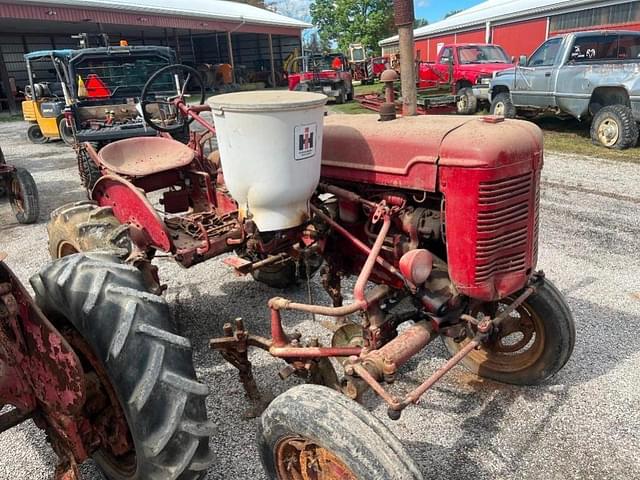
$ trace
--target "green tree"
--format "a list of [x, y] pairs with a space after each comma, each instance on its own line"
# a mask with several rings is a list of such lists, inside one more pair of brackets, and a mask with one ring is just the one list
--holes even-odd
[[346, 52], [350, 43], [361, 43], [367, 48], [379, 53], [378, 41], [391, 35], [395, 32], [393, 16], [393, 0], [315, 0], [310, 7], [312, 22], [317, 26], [322, 43], [337, 43], [340, 50]]
[[445, 19], [458, 13], [462, 12], [463, 11], [459, 9], [457, 10], [452, 10], [446, 13], [444, 17]]

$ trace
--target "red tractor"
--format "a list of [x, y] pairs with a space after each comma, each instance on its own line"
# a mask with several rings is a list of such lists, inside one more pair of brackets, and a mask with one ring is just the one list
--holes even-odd
[[[253, 335], [241, 318], [224, 326], [223, 337], [210, 339], [210, 346], [237, 368], [246, 393], [259, 412], [266, 406], [252, 373], [248, 350], [259, 347], [287, 364], [282, 377], [294, 374], [313, 384], [294, 388], [276, 399], [262, 414], [260, 444], [263, 465], [272, 478], [418, 479], [420, 473], [396, 439], [356, 402], [369, 389], [387, 404], [389, 417], [398, 420], [403, 410], [416, 402], [447, 372], [460, 362], [477, 375], [511, 384], [534, 385], [551, 378], [570, 359], [576, 335], [572, 315], [561, 293], [537, 268], [542, 134], [529, 122], [483, 117], [407, 117], [381, 123], [375, 115], [323, 117], [324, 96], [306, 92], [246, 92], [213, 97], [207, 106], [197, 72], [182, 65], [159, 70], [148, 81], [141, 98], [146, 122], [165, 136], [123, 140], [89, 152], [102, 174], [91, 194], [93, 201], [64, 206], [54, 212], [49, 228], [51, 255], [58, 260], [37, 278], [33, 286], [48, 312], [67, 320], [98, 354], [97, 377], [103, 365], [120, 400], [132, 441], [117, 452], [134, 452], [143, 466], [170, 445], [177, 472], [195, 470], [203, 465], [198, 442], [207, 430], [201, 426], [203, 388], [194, 380], [186, 359], [180, 370], [164, 368], [174, 355], [186, 355], [188, 341], [161, 325], [146, 324], [145, 319], [167, 322], [161, 279], [152, 262], [157, 251], [188, 267], [232, 251], [238, 255], [226, 260], [239, 274], [251, 274], [258, 280], [277, 287], [309, 279], [318, 269], [332, 305], [304, 304], [280, 297], [270, 299], [264, 313], [272, 331], [269, 338]], [[451, 353], [451, 359], [413, 390], [399, 395], [386, 387], [402, 374], [406, 363], [439, 336]], [[204, 138], [194, 132], [188, 147], [169, 138], [170, 132], [185, 125], [166, 125], [148, 113], [169, 108], [181, 112], [183, 122], [196, 121], [217, 138], [218, 150], [205, 157]], [[334, 318], [330, 345], [284, 328], [289, 311]], [[187, 105], [183, 88], [172, 98], [147, 97], [155, 81], [168, 74], [179, 80], [200, 83], [200, 105]], [[143, 371], [121, 369], [134, 350], [146, 358]], [[152, 428], [146, 422], [159, 422], [173, 408], [189, 417]], [[350, 299], [345, 303], [341, 280], [357, 276]], [[166, 399], [154, 388], [158, 381], [169, 386]], [[212, 110], [215, 128], [199, 115]], [[111, 253], [80, 255], [93, 249]], [[173, 444], [183, 434], [186, 442]]]
[[0, 148], [0, 197], [8, 195], [12, 209], [16, 218], [19, 223], [28, 224], [36, 222], [39, 215], [39, 200], [37, 188], [32, 176], [27, 170], [7, 164], [2, 150]]

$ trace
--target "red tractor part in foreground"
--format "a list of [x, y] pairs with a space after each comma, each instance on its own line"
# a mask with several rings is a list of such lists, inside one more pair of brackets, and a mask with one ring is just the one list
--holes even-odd
[[11, 206], [18, 223], [29, 224], [37, 221], [39, 214], [39, 200], [37, 188], [32, 176], [28, 171], [22, 168], [18, 168], [7, 164], [2, 150], [0, 150], [0, 197], [8, 195]]
[[[242, 318], [224, 326], [223, 337], [210, 339], [210, 346], [237, 368], [247, 395], [259, 412], [265, 407], [248, 358], [249, 347], [259, 348], [284, 361], [282, 379], [292, 374], [330, 389], [288, 392], [264, 412], [261, 422], [262, 459], [269, 476], [282, 479], [306, 478], [313, 473], [342, 478], [421, 478], [389, 432], [363, 425], [379, 425], [354, 403], [370, 388], [387, 404], [389, 417], [397, 420], [405, 408], [417, 402], [449, 370], [460, 363], [481, 376], [508, 383], [527, 385], [542, 383], [561, 369], [571, 355], [576, 331], [563, 295], [537, 270], [540, 176], [543, 163], [541, 131], [532, 123], [485, 117], [407, 117], [382, 123], [373, 115], [317, 117], [319, 95], [293, 92], [241, 93], [212, 98], [211, 105], [188, 106], [180, 93], [171, 99], [146, 98], [145, 93], [156, 78], [169, 72], [188, 81], [198, 79], [197, 72], [179, 65], [152, 75], [143, 93], [143, 111], [149, 125], [168, 134], [172, 129], [150, 115], [152, 103], [165, 102], [200, 124], [213, 136], [216, 129], [199, 115], [212, 108], [221, 149], [204, 158], [202, 137], [194, 133], [188, 147], [166, 138], [125, 140], [90, 155], [103, 174], [92, 192], [93, 201], [66, 206], [54, 212], [49, 228], [51, 254], [56, 257], [93, 249], [109, 250], [137, 268], [152, 291], [161, 293], [163, 286], [152, 261], [157, 251], [188, 267], [234, 250], [239, 255], [225, 260], [240, 274], [249, 274], [270, 285], [285, 285], [308, 279], [321, 267], [321, 281], [332, 301], [330, 305], [300, 303], [278, 296], [269, 300], [263, 321], [270, 322], [271, 337], [253, 336]], [[402, 374], [408, 361], [440, 336], [453, 357], [411, 391], [392, 394], [386, 387]], [[334, 319], [330, 344], [284, 328], [290, 310]], [[315, 186], [292, 219], [286, 194], [268, 195], [286, 180], [293, 191], [311, 179]], [[255, 158], [236, 154], [248, 144], [267, 141], [286, 145], [278, 155]], [[239, 165], [256, 187], [238, 195]], [[350, 301], [345, 302], [341, 282], [349, 276], [357, 276]], [[265, 210], [283, 224], [281, 228], [263, 228]], [[228, 126], [241, 115], [249, 115], [243, 128]], [[347, 449], [338, 432], [350, 431]], [[313, 172], [297, 178], [297, 171]]]

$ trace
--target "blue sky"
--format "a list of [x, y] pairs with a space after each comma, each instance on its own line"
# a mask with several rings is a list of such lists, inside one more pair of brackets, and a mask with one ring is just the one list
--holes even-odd
[[452, 10], [456, 10], [465, 9], [480, 3], [485, 0], [414, 0], [417, 18], [426, 18], [431, 24], [444, 18], [446, 13]]

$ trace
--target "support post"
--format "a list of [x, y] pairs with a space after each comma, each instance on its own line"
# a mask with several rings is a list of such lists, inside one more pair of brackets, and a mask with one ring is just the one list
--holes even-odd
[[2, 83], [3, 89], [7, 97], [7, 101], [9, 109], [12, 115], [15, 115], [19, 113], [16, 102], [13, 92], [7, 68], [4, 59], [4, 55], [0, 46], [0, 80]]
[[180, 37], [179, 39], [178, 31], [175, 27], [173, 30], [174, 39], [176, 46], [176, 55], [177, 61], [178, 63], [182, 63], [181, 52]]
[[233, 83], [236, 83], [236, 79], [235, 66], [233, 50], [232, 37], [232, 35], [230, 31], [228, 31], [227, 34], [228, 53], [229, 57], [229, 62], [232, 68], [232, 77]]
[[269, 33], [268, 35], [269, 51], [270, 59], [271, 77], [273, 89], [277, 87], [276, 79], [275, 64], [272, 33]]
[[403, 112], [403, 116], [413, 116], [417, 114], [417, 98], [413, 28], [413, 23], [415, 19], [413, 0], [394, 0], [394, 7], [395, 23], [398, 28], [399, 38], [401, 77]]

